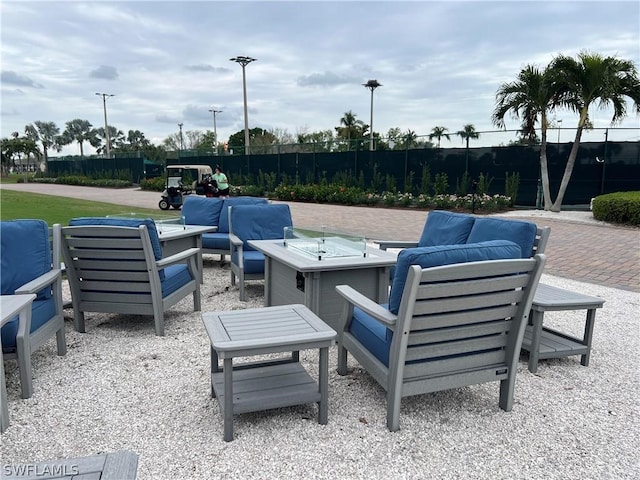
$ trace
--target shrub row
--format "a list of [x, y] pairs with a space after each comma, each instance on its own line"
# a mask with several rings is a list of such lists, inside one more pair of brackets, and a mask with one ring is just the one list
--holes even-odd
[[595, 219], [608, 222], [632, 225], [636, 226], [640, 225], [640, 191], [632, 191], [628, 192], [620, 192], [603, 195], [594, 198], [592, 206], [593, 215]]
[[[113, 179], [94, 179], [86, 176], [76, 175], [71, 175], [69, 176], [61, 176], [56, 178], [38, 177], [31, 178], [30, 181], [36, 183], [53, 183], [80, 186], [89, 186], [113, 188], [126, 188], [132, 186], [132, 182], [127, 180]], [[19, 178], [18, 183], [25, 180]]]

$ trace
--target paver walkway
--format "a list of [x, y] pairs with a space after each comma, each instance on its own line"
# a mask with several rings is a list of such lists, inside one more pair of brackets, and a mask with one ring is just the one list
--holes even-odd
[[[521, 217], [513, 217], [533, 221], [541, 226], [547, 225], [551, 227], [551, 235], [545, 252], [548, 258], [544, 272], [552, 275], [636, 292], [640, 292], [640, 229], [607, 225], [574, 222], [570, 220], [530, 217], [524, 211]], [[294, 224], [302, 226], [324, 226], [365, 236], [372, 239], [387, 239], [410, 240], [419, 238], [428, 212], [414, 209], [394, 209], [299, 203], [290, 203]], [[111, 190], [87, 187], [41, 184], [4, 184], [1, 188], [90, 200], [147, 208], [156, 208], [160, 197], [159, 193], [128, 189], [114, 196]]]

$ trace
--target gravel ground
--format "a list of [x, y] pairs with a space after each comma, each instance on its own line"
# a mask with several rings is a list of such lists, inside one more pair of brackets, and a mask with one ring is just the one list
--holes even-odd
[[[15, 362], [5, 362], [11, 426], [2, 436], [2, 464], [27, 463], [129, 449], [139, 454], [138, 479], [297, 478], [376, 478], [617, 479], [640, 478], [638, 443], [639, 420], [638, 333], [639, 295], [635, 293], [543, 275], [543, 282], [603, 297], [606, 305], [597, 313], [590, 367], [581, 367], [578, 357], [542, 361], [536, 375], [528, 372], [525, 354], [519, 363], [513, 411], [506, 413], [498, 408], [498, 382], [403, 399], [400, 431], [392, 433], [386, 429], [386, 404], [383, 390], [350, 358], [348, 376], [341, 377], [336, 374], [336, 348], [331, 348], [329, 424], [318, 425], [316, 404], [235, 416], [235, 441], [227, 443], [222, 440], [222, 416], [209, 388], [209, 345], [199, 312], [193, 313], [191, 296], [174, 306], [166, 317], [166, 337], [155, 337], [151, 318], [87, 313], [87, 334], [74, 332], [71, 310], [66, 310], [68, 354], [58, 358], [53, 340], [33, 354], [34, 396], [25, 400], [19, 398], [19, 377]], [[230, 286], [229, 272], [211, 257], [205, 255], [204, 311], [236, 309], [263, 305], [263, 282], [254, 282], [248, 289], [248, 303], [238, 302], [238, 291]], [[579, 335], [584, 322], [584, 312], [552, 312], [545, 315], [545, 323]], [[313, 375], [317, 375], [317, 351], [301, 352], [301, 361]]]

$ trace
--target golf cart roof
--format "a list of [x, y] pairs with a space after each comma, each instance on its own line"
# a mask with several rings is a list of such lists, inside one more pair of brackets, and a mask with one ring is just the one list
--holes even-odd
[[165, 168], [170, 169], [194, 169], [200, 171], [212, 171], [212, 168], [208, 165], [169, 165]]

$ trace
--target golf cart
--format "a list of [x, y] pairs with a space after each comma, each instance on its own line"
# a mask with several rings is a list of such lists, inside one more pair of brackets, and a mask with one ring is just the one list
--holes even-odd
[[184, 196], [190, 194], [194, 191], [198, 194], [205, 195], [211, 187], [211, 178], [213, 174], [212, 168], [207, 165], [173, 165], [166, 167], [166, 186], [161, 195], [161, 199], [159, 203], [159, 208], [163, 210], [167, 210], [171, 207], [179, 210], [182, 206]]

